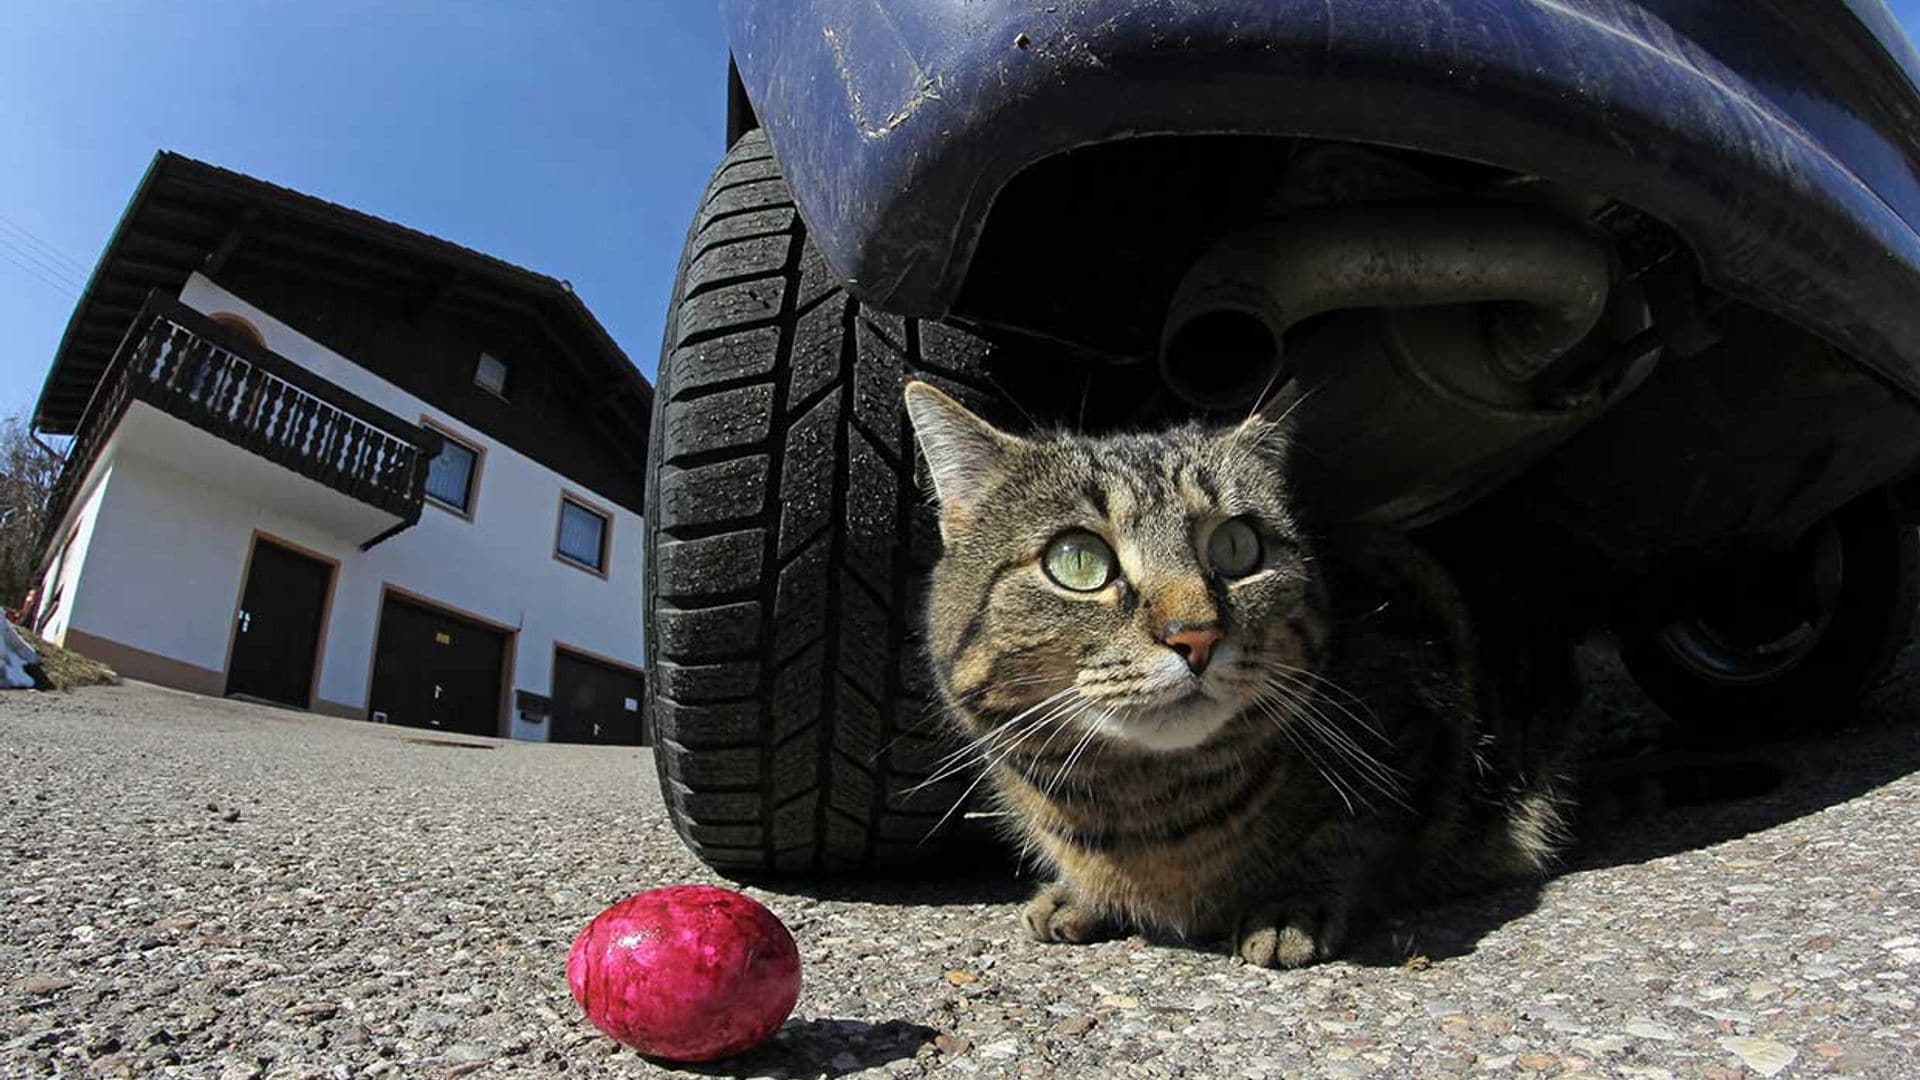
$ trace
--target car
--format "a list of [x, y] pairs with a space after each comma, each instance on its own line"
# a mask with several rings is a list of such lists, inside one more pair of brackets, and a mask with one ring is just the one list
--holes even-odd
[[872, 872], [936, 858], [970, 796], [967, 776], [934, 779], [948, 744], [921, 650], [921, 585], [940, 545], [900, 395], [906, 379], [926, 379], [997, 422], [1107, 430], [1291, 404], [1303, 490], [1329, 513], [1414, 531], [1465, 562], [1478, 590], [1530, 595], [1554, 649], [1605, 631], [1681, 733], [1711, 740], [1842, 719], [1908, 638], [1916, 602], [1915, 464], [1920, 464], [1920, 59], [1878, 0], [1721, 5], [1678, 0], [1350, 0], [1339, 5], [1269, 0], [721, 0], [729, 45], [727, 150], [692, 222], [672, 297], [649, 439], [646, 716], [673, 824], [711, 866], [744, 875]]

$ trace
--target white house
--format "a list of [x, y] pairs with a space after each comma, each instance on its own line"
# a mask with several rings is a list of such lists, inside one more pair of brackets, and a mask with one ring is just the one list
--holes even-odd
[[74, 437], [56, 497], [34, 620], [40, 633], [138, 678], [203, 693], [252, 697], [346, 717], [525, 739], [638, 742], [642, 685], [640, 488], [652, 389], [566, 284], [361, 213], [163, 151], [134, 195], [68, 326], [34, 416], [38, 431]]

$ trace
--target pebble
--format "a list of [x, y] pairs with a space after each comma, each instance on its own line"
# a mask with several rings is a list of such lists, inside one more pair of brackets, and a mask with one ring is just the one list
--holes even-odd
[[1053, 1030], [1056, 1034], [1067, 1036], [1077, 1036], [1085, 1034], [1098, 1024], [1097, 1017], [1089, 1014], [1084, 1014], [1063, 1019], [1054, 1025]]
[[1628, 1021], [1624, 1028], [1627, 1033], [1641, 1038], [1665, 1041], [1679, 1041], [1682, 1037], [1669, 1026], [1644, 1018], [1635, 1018]]
[[32, 996], [45, 996], [54, 994], [77, 985], [74, 979], [62, 976], [38, 974], [28, 976], [15, 984], [16, 990], [23, 995]]
[[944, 1033], [935, 1036], [934, 1044], [941, 1054], [948, 1057], [954, 1057], [965, 1054], [972, 1048], [972, 1042], [965, 1037]]
[[1720, 1039], [1720, 1045], [1738, 1056], [1746, 1066], [1763, 1077], [1774, 1077], [1791, 1065], [1798, 1055], [1793, 1047], [1773, 1040], [1755, 1037], [1734, 1036]]
[[1020, 1052], [1020, 1045], [1018, 1041], [1013, 1039], [1006, 1039], [982, 1046], [977, 1051], [977, 1056], [985, 1060], [1005, 1060], [1018, 1056]]

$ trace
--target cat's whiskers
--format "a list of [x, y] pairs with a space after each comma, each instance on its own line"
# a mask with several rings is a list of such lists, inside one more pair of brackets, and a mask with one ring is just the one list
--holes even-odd
[[1393, 745], [1390, 737], [1328, 692], [1338, 692], [1373, 716], [1371, 708], [1360, 698], [1321, 674], [1268, 658], [1259, 663], [1266, 673], [1263, 682], [1267, 692], [1284, 694], [1299, 723], [1340, 760], [1349, 762], [1360, 779], [1400, 806], [1411, 809], [1403, 798], [1405, 776], [1362, 746], [1327, 709], [1331, 709], [1387, 746]]
[[1098, 735], [1098, 726], [1085, 723], [1083, 733], [1045, 789], [1045, 794], [1050, 798], [1071, 771], [1089, 745]]
[[[1070, 687], [1041, 700], [1017, 716], [1001, 724], [943, 760], [944, 766], [908, 792], [915, 791], [979, 765], [981, 777], [1023, 741], [1059, 720], [1064, 712], [1074, 705], [1074, 688]], [[1025, 718], [1045, 708], [1045, 713], [1031, 720]]]
[[1342, 801], [1350, 814], [1358, 814], [1355, 801], [1371, 809], [1371, 804], [1356, 792], [1350, 793], [1347, 786], [1343, 784], [1336, 771], [1331, 770], [1300, 734], [1293, 729], [1290, 715], [1283, 716], [1278, 712], [1273, 701], [1265, 697], [1255, 699], [1255, 705], [1274, 725], [1284, 738], [1302, 755]]
[[946, 759], [924, 780], [907, 790], [907, 794], [914, 794], [927, 787], [977, 768], [984, 774], [996, 758], [1053, 720], [1056, 714], [1049, 712], [1017, 730], [998, 731], [974, 741]]
[[1348, 781], [1357, 789], [1362, 784], [1372, 788], [1388, 800], [1405, 809], [1412, 809], [1403, 796], [1405, 778], [1397, 771], [1361, 747], [1323, 710], [1307, 685], [1270, 680], [1264, 692], [1288, 707], [1293, 719], [1325, 749], [1335, 763], [1345, 763], [1351, 771]]
[[[1397, 791], [1405, 777], [1358, 743], [1322, 706], [1331, 703], [1323, 694], [1317, 694], [1311, 685], [1280, 678], [1266, 684], [1272, 689], [1293, 699], [1304, 714], [1304, 722], [1314, 726], [1331, 748], [1339, 749], [1368, 773], [1372, 773]], [[1343, 711], [1347, 718], [1357, 720], [1352, 711]]]
[[[1052, 674], [1040, 674], [1016, 678], [995, 680], [983, 686], [953, 697], [951, 706], [947, 700], [937, 696], [925, 704], [918, 719], [905, 726], [871, 755], [868, 764], [878, 763], [881, 757], [898, 745], [902, 739], [944, 719], [955, 707], [971, 704], [993, 690], [1056, 681], [1060, 676]], [[951, 730], [951, 725], [943, 725], [943, 730]], [[947, 759], [944, 755], [935, 767]], [[965, 752], [963, 748], [950, 753]]]
[[[1283, 731], [1348, 805], [1351, 813], [1355, 800], [1370, 811], [1375, 807], [1362, 788], [1380, 786], [1366, 774], [1348, 775], [1353, 763], [1328, 742], [1312, 711], [1312, 704], [1283, 688], [1270, 686], [1263, 694], [1267, 715], [1281, 725]], [[1275, 706], [1285, 709], [1284, 719]]]
[[[1337, 705], [1316, 692], [1308, 685], [1279, 680], [1272, 684], [1276, 689], [1297, 697], [1312, 722], [1322, 726], [1326, 737], [1337, 741], [1338, 747], [1360, 764], [1393, 781], [1396, 787], [1401, 778], [1397, 771], [1379, 760], [1356, 741], [1321, 707], [1328, 704]], [[1350, 711], [1342, 710], [1348, 718], [1357, 720]]]
[[[1063, 705], [1055, 706], [1039, 719], [1030, 723], [1015, 737], [1002, 743], [997, 755], [983, 754], [980, 759], [982, 767], [975, 778], [922, 839], [921, 844], [936, 834], [969, 799], [982, 782], [1010, 755], [1027, 736], [1037, 731], [1043, 725], [1053, 723], [1054, 729], [1049, 736], [1049, 740], [1071, 721], [1076, 706], [1085, 700], [1074, 687], [1070, 687], [1038, 703], [1020, 716], [1025, 716], [1050, 701], [1054, 701], [1064, 695], [1071, 694], [1075, 697]], [[1004, 727], [1010, 727], [1015, 721], [1009, 721]]]
[[1336, 693], [1367, 713], [1365, 719], [1324, 691], [1316, 695], [1327, 703], [1339, 709], [1355, 724], [1384, 743], [1391, 745], [1391, 740], [1377, 725], [1378, 717], [1362, 698], [1321, 673], [1266, 657], [1258, 662], [1268, 670], [1291, 678], [1307, 680], [1326, 691]]
[[[1086, 712], [1091, 703], [1083, 693], [1079, 697], [1051, 729], [1038, 749], [1030, 756], [1036, 760], [1044, 758], [1056, 738], [1071, 727], [1073, 721]], [[1023, 767], [1020, 771], [1025, 776], [1026, 771]], [[1002, 760], [1009, 755], [1003, 753]]]
[[1069, 686], [1038, 701], [1010, 719], [1001, 723], [935, 762], [934, 772], [919, 784], [907, 790], [906, 794], [913, 794], [937, 782], [963, 771], [976, 762], [985, 762], [1003, 742], [1010, 744], [1017, 742], [1052, 718], [1051, 713], [1022, 726], [1027, 718], [1076, 694], [1077, 688]]
[[1412, 809], [1401, 794], [1401, 780], [1389, 767], [1362, 752], [1355, 750], [1342, 733], [1331, 727], [1322, 718], [1307, 721], [1306, 729], [1334, 754], [1352, 764], [1355, 776], [1373, 788], [1389, 801], [1405, 809]]

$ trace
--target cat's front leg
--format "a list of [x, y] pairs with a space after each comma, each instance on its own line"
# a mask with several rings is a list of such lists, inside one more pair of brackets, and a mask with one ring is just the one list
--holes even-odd
[[1346, 902], [1336, 895], [1314, 898], [1300, 898], [1266, 902], [1254, 905], [1241, 914], [1234, 932], [1232, 942], [1235, 953], [1247, 963], [1266, 968], [1295, 968], [1332, 958], [1344, 948], [1348, 919]]
[[1027, 905], [1024, 912], [1024, 920], [1033, 939], [1045, 943], [1086, 944], [1110, 939], [1119, 936], [1119, 928], [1109, 917], [1077, 898], [1066, 883], [1054, 883], [1043, 887]]

